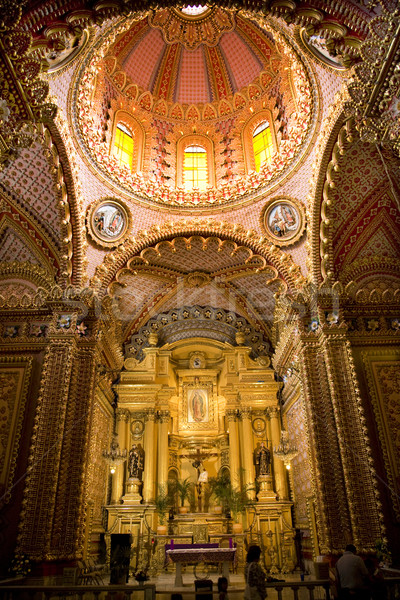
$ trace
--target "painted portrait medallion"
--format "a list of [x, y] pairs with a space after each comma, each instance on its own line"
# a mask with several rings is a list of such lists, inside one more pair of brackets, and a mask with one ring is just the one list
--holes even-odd
[[263, 225], [269, 237], [279, 246], [290, 245], [297, 241], [301, 236], [304, 230], [305, 224], [305, 215], [304, 210], [301, 204], [291, 199], [284, 197], [272, 199], [265, 207], [263, 213]]
[[107, 199], [91, 207], [88, 216], [88, 230], [94, 240], [102, 245], [113, 246], [122, 242], [129, 228], [129, 214], [127, 208], [119, 201], [112, 199]]
[[[342, 62], [341, 56], [337, 55], [332, 55], [328, 47], [324, 36], [316, 34], [308, 36], [305, 27], [300, 32], [300, 37], [301, 41], [304, 46], [314, 58], [317, 58], [320, 63], [333, 69], [339, 71], [346, 70], [346, 66]], [[341, 31], [342, 27], [338, 24], [334, 24], [334, 27]]]

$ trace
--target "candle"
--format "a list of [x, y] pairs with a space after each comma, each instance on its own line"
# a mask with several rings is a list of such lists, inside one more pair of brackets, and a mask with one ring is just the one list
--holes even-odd
[[174, 548], [174, 541], [172, 538], [171, 540], [170, 547], [172, 551]]
[[232, 538], [229, 538], [229, 548], [232, 548], [233, 546], [232, 542]]
[[142, 535], [143, 527], [143, 518], [145, 517], [143, 517], [140, 522], [140, 535]]

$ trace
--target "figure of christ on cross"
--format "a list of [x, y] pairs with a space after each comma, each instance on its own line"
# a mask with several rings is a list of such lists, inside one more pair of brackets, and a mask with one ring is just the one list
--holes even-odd
[[181, 458], [195, 459], [191, 464], [196, 469], [197, 473], [197, 480], [196, 487], [197, 491], [198, 507], [198, 512], [202, 512], [204, 508], [203, 503], [204, 488], [208, 481], [208, 473], [203, 465], [203, 461], [207, 458], [219, 455], [216, 453], [211, 453], [197, 448], [196, 453], [194, 454], [181, 455]]

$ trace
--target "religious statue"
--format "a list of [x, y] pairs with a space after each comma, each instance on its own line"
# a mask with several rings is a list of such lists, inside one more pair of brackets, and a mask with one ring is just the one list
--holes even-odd
[[144, 452], [142, 448], [141, 444], [134, 444], [129, 452], [128, 465], [129, 477], [137, 479], [141, 479], [141, 475], [143, 470], [144, 464]]
[[266, 442], [261, 442], [260, 448], [256, 451], [255, 458], [255, 462], [258, 471], [257, 476], [266, 475], [270, 475], [270, 468], [271, 456], [270, 452], [265, 443]]
[[197, 485], [198, 501], [198, 508], [199, 512], [202, 512], [202, 494], [204, 486], [208, 481], [208, 474], [207, 470], [203, 467], [203, 469], [198, 475]]

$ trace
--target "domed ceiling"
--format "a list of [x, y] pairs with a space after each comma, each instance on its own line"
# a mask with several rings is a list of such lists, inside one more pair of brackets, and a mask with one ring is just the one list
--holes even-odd
[[212, 102], [231, 97], [254, 81], [262, 71], [270, 66], [272, 57], [280, 63], [280, 57], [267, 33], [262, 31], [255, 25], [240, 17], [221, 9], [214, 8], [208, 10], [197, 18], [191, 19], [177, 10], [161, 10], [140, 21], [122, 36], [110, 51], [117, 63], [131, 81], [144, 89], [150, 91], [155, 99], [162, 98], [169, 101], [187, 104]]
[[[298, 164], [309, 145], [317, 115], [316, 89], [311, 72], [293, 41], [289, 41], [276, 22], [258, 22], [225, 9], [205, 7], [201, 14], [189, 15], [178, 9], [165, 9], [115, 20], [96, 39], [77, 73], [70, 105], [73, 125], [83, 156], [98, 173], [121, 193], [142, 203], [180, 209], [213, 208], [220, 205], [235, 205], [250, 202], [278, 183]], [[194, 135], [207, 139], [212, 149], [212, 178], [206, 190], [186, 190], [177, 176], [179, 139]], [[143, 146], [136, 168], [130, 170], [119, 164], [112, 151], [113, 128], [122, 114], [136, 124]], [[246, 155], [246, 145], [251, 144], [251, 126], [257, 115], [263, 115], [273, 128], [274, 150], [272, 158], [257, 173]]]

